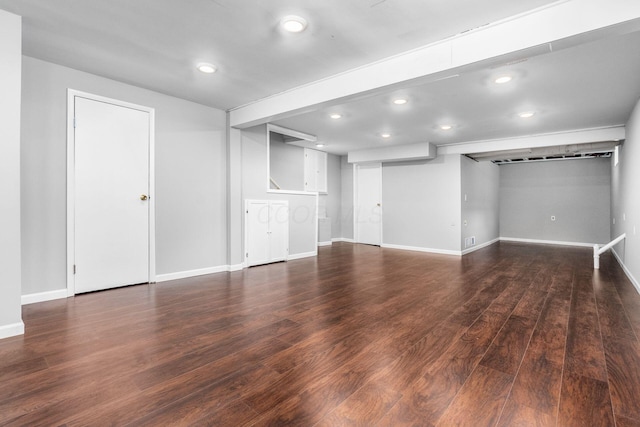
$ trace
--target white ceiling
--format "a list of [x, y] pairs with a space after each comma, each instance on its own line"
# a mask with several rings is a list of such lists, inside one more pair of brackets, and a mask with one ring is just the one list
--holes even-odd
[[[494, 0], [485, 3], [474, 0], [207, 0], [0, 0], [0, 8], [23, 16], [23, 51], [26, 55], [226, 110], [367, 64], [536, 8], [559, 2], [544, 0]], [[640, 33], [620, 35], [537, 56], [503, 68], [473, 69], [455, 78], [418, 86], [394, 87], [393, 91], [280, 120], [276, 123], [315, 135], [327, 143], [327, 151], [343, 154], [350, 150], [382, 145], [379, 133], [386, 130], [393, 134], [384, 144], [397, 144], [430, 141], [439, 145], [461, 142], [624, 124], [640, 92]], [[281, 16], [293, 13], [307, 17], [310, 27], [301, 34], [283, 34], [277, 26]], [[498, 88], [490, 79], [502, 71], [514, 73], [513, 82]], [[208, 76], [195, 70], [196, 63], [204, 61], [216, 63], [219, 72]], [[515, 116], [521, 109], [534, 109], [539, 113], [527, 122]], [[398, 93], [408, 97], [409, 104], [393, 107], [389, 101]], [[457, 124], [448, 132], [439, 131], [436, 126], [445, 121]], [[326, 114], [334, 110], [343, 113], [344, 118], [332, 122]]]

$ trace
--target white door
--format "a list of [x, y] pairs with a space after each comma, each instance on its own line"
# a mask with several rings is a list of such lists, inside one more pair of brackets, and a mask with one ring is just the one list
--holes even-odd
[[150, 272], [149, 222], [150, 218], [149, 196], [150, 182], [150, 112], [101, 101], [74, 96], [75, 119], [74, 142], [75, 157], [74, 184], [74, 236], [75, 292], [79, 293], [133, 284], [149, 282]]
[[270, 209], [268, 201], [246, 201], [245, 246], [246, 258], [248, 266], [258, 265], [268, 263], [270, 258], [269, 237], [269, 225]]
[[381, 204], [382, 182], [382, 165], [379, 163], [367, 164], [356, 165], [355, 171], [356, 177], [355, 182], [356, 186], [355, 197], [354, 226], [356, 242], [374, 245], [380, 245], [382, 238], [382, 208]]
[[270, 262], [281, 261], [288, 259], [289, 222], [289, 216], [288, 203], [285, 201], [272, 201], [270, 205], [269, 238], [270, 256]]
[[247, 200], [245, 204], [246, 208], [245, 235], [246, 260], [247, 266], [251, 266], [287, 260], [288, 256], [289, 224], [288, 201], [269, 201]]

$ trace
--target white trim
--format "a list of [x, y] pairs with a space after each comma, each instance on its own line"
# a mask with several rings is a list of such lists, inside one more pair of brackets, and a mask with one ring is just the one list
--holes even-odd
[[288, 261], [294, 260], [311, 257], [317, 256], [318, 254], [317, 250], [315, 251], [309, 252], [290, 255], [289, 254]]
[[634, 286], [639, 294], [640, 294], [640, 284], [637, 279], [633, 276], [629, 269], [628, 269], [624, 263], [621, 258], [613, 248], [612, 247], [611, 251], [623, 270], [628, 278]]
[[291, 190], [273, 189], [269, 189], [268, 188], [267, 193], [281, 194], [302, 195], [316, 196], [320, 193], [317, 192], [305, 191]]
[[494, 239], [489, 241], [482, 244], [471, 247], [466, 249], [462, 251], [462, 255], [465, 255], [480, 249], [487, 247], [500, 241], [500, 238], [496, 238]]
[[355, 240], [351, 238], [332, 238], [332, 242], [340, 242], [355, 243]]
[[334, 241], [328, 241], [324, 242], [318, 242], [317, 246], [319, 247], [324, 246], [331, 246], [333, 242]]
[[21, 298], [21, 304], [24, 305], [41, 302], [49, 301], [59, 299], [67, 298], [68, 296], [66, 287], [65, 289], [62, 289], [37, 293], [22, 295]]
[[461, 251], [449, 250], [418, 247], [402, 245], [388, 244], [381, 244], [380, 247], [385, 248], [402, 250], [422, 252], [439, 254], [448, 255], [460, 256], [462, 255]]
[[211, 274], [230, 271], [230, 266], [226, 265], [221, 266], [205, 268], [178, 272], [162, 274], [158, 274], [156, 277], [156, 282], [161, 282], [180, 279]]
[[518, 238], [504, 237], [500, 237], [499, 240], [509, 242], [516, 242], [536, 244], [543, 244], [564, 246], [585, 247], [593, 248], [594, 243], [571, 242], [559, 241], [546, 240], [530, 239]]
[[230, 272], [239, 271], [245, 269], [243, 268], [247, 268], [247, 265], [244, 263], [239, 263], [241, 264], [230, 265], [226, 267], [228, 267], [227, 271]]
[[149, 116], [149, 231], [149, 265], [148, 278], [150, 283], [156, 282], [155, 214], [155, 109], [148, 107], [89, 93], [67, 88], [67, 95], [67, 225], [67, 296], [75, 295], [74, 267], [75, 261], [75, 135], [74, 127], [75, 107], [75, 97], [80, 97], [96, 101], [147, 112]]
[[5, 325], [0, 326], [0, 339], [2, 339], [20, 335], [24, 335], [25, 329], [24, 323], [21, 320], [21, 322]]

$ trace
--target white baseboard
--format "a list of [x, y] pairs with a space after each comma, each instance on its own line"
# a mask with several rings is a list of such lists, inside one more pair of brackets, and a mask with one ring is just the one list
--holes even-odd
[[242, 270], [242, 269], [246, 268], [246, 264], [244, 263], [239, 263], [241, 264], [229, 265], [227, 271], [231, 272], [238, 271]]
[[317, 256], [317, 251], [314, 251], [310, 252], [295, 254], [290, 254], [287, 259], [288, 261], [300, 259], [304, 258]]
[[514, 238], [508, 237], [500, 237], [499, 240], [501, 241], [526, 243], [539, 244], [556, 245], [563, 246], [586, 247], [593, 248], [594, 243], [571, 242], [559, 241], [544, 240], [532, 239]]
[[199, 269], [179, 272], [163, 274], [156, 275], [156, 282], [161, 282], [180, 279], [199, 276], [204, 275], [230, 271], [230, 266], [226, 265], [221, 266]]
[[324, 246], [328, 246], [332, 245], [333, 242], [332, 241], [329, 241], [325, 242], [318, 242], [318, 244], [317, 244], [319, 247]]
[[626, 266], [616, 251], [612, 247], [611, 251], [616, 259], [628, 278], [634, 286], [639, 294], [640, 294], [640, 284], [637, 279], [633, 276], [629, 269]]
[[354, 239], [348, 238], [332, 238], [332, 242], [340, 242], [355, 243]]
[[68, 296], [66, 287], [65, 289], [51, 291], [22, 295], [21, 298], [21, 304], [24, 305], [35, 303], [42, 302], [59, 299], [67, 298]]
[[404, 250], [431, 253], [439, 254], [460, 256], [462, 255], [461, 251], [449, 250], [436, 249], [410, 246], [390, 244], [382, 244], [381, 247], [386, 248]]
[[473, 252], [491, 245], [496, 243], [500, 241], [500, 238], [496, 238], [492, 240], [479, 245], [474, 246], [469, 248], [467, 248], [462, 251], [462, 255], [465, 255], [469, 253]]
[[11, 324], [5, 325], [0, 326], [0, 339], [7, 338], [20, 335], [24, 335], [25, 328], [24, 324], [21, 320], [20, 322]]

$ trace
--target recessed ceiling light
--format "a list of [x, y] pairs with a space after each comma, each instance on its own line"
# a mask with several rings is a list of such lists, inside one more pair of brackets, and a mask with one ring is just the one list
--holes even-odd
[[207, 63], [200, 63], [197, 65], [197, 69], [202, 72], [205, 73], [209, 74], [214, 73], [218, 70], [217, 69], [213, 64]]
[[386, 133], [382, 133], [379, 135], [383, 138], [390, 138], [391, 136], [391, 134], [389, 133], [384, 132]]
[[446, 130], [444, 131], [450, 130], [454, 127], [453, 126], [448, 124], [444, 124], [439, 126], [441, 130]]
[[517, 115], [521, 118], [530, 118], [534, 116], [535, 114], [535, 112], [531, 111], [525, 111], [527, 112], [522, 112]]
[[394, 99], [393, 102], [396, 105], [403, 105], [407, 103], [408, 101], [407, 99], [403, 98], [396, 98], [398, 99]]
[[510, 82], [512, 79], [512, 77], [508, 75], [505, 75], [503, 76], [498, 77], [493, 81], [497, 84], [502, 84]]
[[318, 143], [317, 142], [316, 147], [320, 148], [324, 147], [324, 144], [322, 143]]
[[289, 15], [284, 17], [281, 21], [281, 25], [284, 30], [288, 32], [297, 33], [301, 32], [305, 30], [307, 26], [307, 20], [299, 16], [293, 15]]
[[332, 113], [331, 115], [330, 113], [330, 118], [333, 119], [339, 119], [343, 116], [341, 114], [337, 113]]

